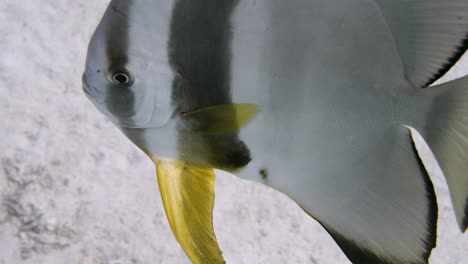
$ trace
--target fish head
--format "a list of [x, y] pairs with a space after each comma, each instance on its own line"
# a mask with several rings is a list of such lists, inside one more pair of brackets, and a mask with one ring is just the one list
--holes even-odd
[[171, 89], [175, 74], [167, 62], [167, 51], [164, 37], [164, 25], [160, 25], [145, 11], [138, 7], [139, 1], [130, 1], [114, 0], [110, 4], [92, 37], [88, 47], [86, 66], [82, 79], [84, 92], [96, 107], [118, 126], [129, 128], [151, 128], [164, 126], [172, 118], [174, 111], [171, 101]]

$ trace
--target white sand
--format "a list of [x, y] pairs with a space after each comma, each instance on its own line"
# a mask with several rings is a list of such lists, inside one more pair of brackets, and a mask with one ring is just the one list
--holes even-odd
[[[57, 0], [53, 1], [23, 0], [3, 0], [0, 5], [0, 118], [2, 125], [0, 144], [1, 153], [0, 186], [0, 264], [21, 263], [35, 264], [84, 263], [116, 264], [133, 263], [190, 263], [173, 237], [165, 218], [155, 178], [154, 168], [150, 161], [87, 101], [81, 90], [81, 77], [88, 40], [109, 0], [87, 1]], [[217, 194], [214, 215], [215, 229], [226, 260], [230, 264], [255, 263], [349, 263], [325, 231], [287, 198], [260, 185], [242, 181], [231, 175], [219, 173], [216, 189]], [[438, 246], [433, 252], [430, 263], [468, 263], [468, 235], [461, 234], [457, 228], [444, 181], [436, 165], [432, 162], [429, 167], [437, 188], [440, 210]], [[468, 73], [468, 56], [448, 75], [449, 80]]]

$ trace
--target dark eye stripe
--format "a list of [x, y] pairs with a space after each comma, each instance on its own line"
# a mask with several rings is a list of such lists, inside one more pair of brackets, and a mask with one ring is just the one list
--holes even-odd
[[128, 57], [129, 33], [128, 31], [129, 27], [129, 23], [128, 16], [129, 18], [130, 1], [112, 1], [108, 9], [108, 18], [106, 30], [106, 52], [109, 65], [117, 65], [119, 66], [128, 64]]
[[172, 98], [175, 104], [183, 107], [182, 112], [218, 104], [226, 104], [231, 102], [230, 82], [231, 66], [231, 51], [232, 31], [230, 19], [238, 1], [234, 0], [208, 0], [202, 1], [180, 0], [175, 2], [171, 17], [169, 43], [169, 63], [180, 73], [174, 78]]
[[131, 10], [133, 1], [112, 1], [106, 12], [105, 20], [105, 28], [106, 52], [108, 67], [106, 70], [106, 75], [108, 82], [108, 87], [105, 98], [106, 105], [110, 112], [118, 118], [124, 120], [126, 124], [133, 125], [135, 116], [136, 95], [134, 89], [117, 89], [120, 88], [128, 88], [133, 82], [132, 75], [127, 68], [129, 60], [128, 55], [130, 34], [129, 33], [129, 18], [131, 15]]
[[[174, 5], [171, 16], [168, 54], [171, 66], [178, 71], [174, 78], [172, 88], [172, 103], [182, 112], [220, 104], [232, 104], [230, 87], [231, 77], [231, 56], [232, 28], [230, 20], [238, 2], [237, 0], [206, 0], [202, 1], [186, 0], [177, 0]], [[219, 137], [203, 136], [203, 142], [210, 151], [207, 153], [217, 153], [216, 157], [204, 156], [210, 163], [222, 168], [242, 168], [251, 161], [250, 151], [247, 145], [239, 139], [237, 134], [233, 133]], [[190, 146], [192, 138], [184, 135], [179, 137], [177, 143], [179, 152], [184, 154], [184, 149]]]

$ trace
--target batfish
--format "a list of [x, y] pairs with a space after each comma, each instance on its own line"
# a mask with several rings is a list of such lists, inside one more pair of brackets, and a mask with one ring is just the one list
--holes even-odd
[[325, 228], [352, 263], [427, 263], [431, 250], [435, 247], [438, 209], [433, 185], [414, 145], [411, 131], [417, 131], [432, 150], [446, 178], [458, 224], [463, 233], [468, 228], [468, 76], [440, 85], [430, 85], [450, 69], [468, 48], [468, 0], [344, 0], [112, 0], [90, 41], [83, 80], [83, 90], [92, 103], [154, 162], [166, 215], [175, 237], [193, 263], [225, 263], [213, 229], [212, 218], [214, 195], [215, 169], [231, 172], [242, 178], [263, 183], [287, 195]]

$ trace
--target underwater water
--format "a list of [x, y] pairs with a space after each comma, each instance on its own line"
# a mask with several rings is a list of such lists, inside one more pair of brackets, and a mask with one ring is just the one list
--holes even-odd
[[[81, 88], [81, 79], [88, 41], [109, 1], [77, 1], [65, 0], [47, 1], [27, 0], [21, 1], [5, 0], [0, 3], [0, 34], [0, 119], [2, 123], [0, 138], [1, 159], [0, 180], [0, 264], [21, 263], [47, 264], [70, 263], [124, 264], [129, 263], [190, 263], [174, 238], [165, 217], [152, 162], [86, 100]], [[241, 264], [246, 263], [350, 263], [323, 228], [286, 197], [264, 186], [240, 180], [231, 174], [218, 172], [214, 218], [214, 226], [219, 243], [227, 263]], [[440, 170], [423, 144], [418, 144], [436, 188], [439, 206], [438, 247], [432, 252], [431, 263], [464, 263], [468, 257], [468, 236], [461, 234], [456, 224], [446, 185]], [[446, 81], [468, 74], [468, 56], [466, 56], [440, 81]]]

